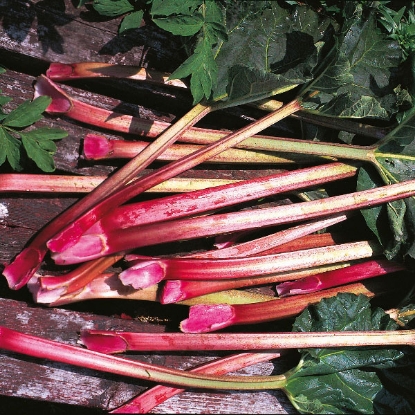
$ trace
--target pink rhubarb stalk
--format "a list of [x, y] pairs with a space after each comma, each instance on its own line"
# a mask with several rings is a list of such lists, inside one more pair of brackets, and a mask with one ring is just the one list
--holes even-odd
[[[144, 149], [150, 143], [143, 141], [131, 141], [115, 139], [111, 139], [95, 134], [87, 134], [84, 139], [83, 146], [83, 152], [85, 159], [90, 160], [115, 159], [130, 159], [134, 157]], [[206, 163], [227, 164], [281, 164], [294, 163], [293, 159], [285, 158], [269, 152], [240, 149], [235, 148], [226, 150], [206, 161]], [[156, 159], [160, 161], [170, 161], [179, 159], [192, 153], [201, 148], [201, 145], [193, 144], [173, 144]]]
[[[280, 357], [282, 353], [262, 353], [256, 352], [254, 353], [241, 353], [214, 360], [190, 370], [192, 372], [206, 374], [221, 375], [239, 370], [249, 366], [275, 359]], [[147, 413], [168, 399], [185, 391], [186, 389], [170, 387], [163, 385], [157, 385], [139, 395], [115, 410], [110, 411], [111, 414], [140, 413]]]
[[[161, 182], [192, 168], [240, 142], [245, 138], [251, 136], [295, 112], [301, 108], [301, 103], [296, 99], [279, 110], [269, 114], [263, 118], [237, 131], [226, 136], [219, 141], [204, 147], [196, 152], [191, 154], [160, 168], [153, 173], [136, 180], [134, 183], [128, 184], [105, 199], [101, 198], [101, 202], [96, 205], [69, 225], [49, 239], [47, 246], [52, 252], [61, 252], [75, 244], [85, 231], [110, 210], [115, 208], [147, 189]], [[201, 114], [206, 112], [198, 110]], [[180, 132], [176, 131], [175, 136]], [[144, 150], [140, 155], [146, 151]]]
[[46, 76], [52, 80], [57, 81], [64, 81], [89, 78], [117, 78], [128, 79], [177, 87], [182, 88], [187, 88], [187, 86], [183, 81], [176, 79], [169, 79], [170, 74], [141, 67], [126, 65], [117, 65], [99, 62], [83, 62], [67, 64], [56, 62], [52, 62], [46, 72]]
[[383, 251], [378, 243], [367, 241], [340, 244], [333, 246], [288, 252], [271, 255], [225, 259], [173, 258], [147, 259], [135, 259], [130, 267], [120, 273], [119, 277], [125, 285], [130, 285], [136, 289], [141, 289], [168, 279], [193, 280], [207, 280], [241, 278], [273, 274], [288, 271], [299, 270], [339, 262], [349, 261], [378, 255]]
[[342, 285], [378, 276], [405, 270], [406, 268], [401, 264], [391, 261], [382, 259], [367, 261], [349, 266], [344, 268], [333, 270], [293, 281], [284, 282], [276, 286], [277, 293], [280, 297], [284, 297], [292, 295], [304, 294]]
[[283, 172], [267, 176], [209, 188], [208, 189], [135, 203], [126, 204], [115, 209], [104, 216], [86, 231], [85, 234], [105, 233], [112, 230], [117, 230], [167, 220], [194, 215], [215, 210], [235, 204], [257, 199], [271, 195], [287, 192], [299, 188], [310, 187], [324, 183], [354, 176], [357, 170], [355, 166], [339, 163], [331, 163], [326, 165], [296, 170], [292, 172]]
[[335, 296], [341, 292], [353, 293], [357, 295], [362, 294], [370, 298], [390, 291], [391, 287], [391, 280], [380, 280], [376, 279], [371, 289], [359, 282], [345, 285], [299, 296], [286, 297], [256, 304], [230, 305], [226, 304], [206, 305], [200, 304], [189, 307], [189, 317], [181, 322], [180, 327], [181, 331], [185, 333], [198, 333], [211, 332], [235, 325], [242, 325], [263, 323], [287, 318], [294, 317], [302, 312], [310, 305], [318, 303], [321, 299]]
[[55, 252], [52, 256], [57, 264], [66, 264], [76, 263], [117, 252], [135, 249], [139, 247], [180, 240], [185, 240], [250, 229], [268, 227], [272, 225], [292, 223], [299, 221], [320, 218], [339, 213], [344, 213], [369, 206], [374, 206], [395, 200], [402, 199], [415, 195], [415, 179], [409, 181], [322, 199], [282, 206], [230, 213], [216, 214], [204, 217], [177, 219], [169, 221], [123, 229], [114, 229], [102, 234], [89, 234], [81, 236], [76, 244], [62, 252]]
[[[76, 218], [83, 215], [103, 199], [107, 198], [117, 190], [124, 187], [135, 178], [137, 174], [153, 161], [170, 145], [175, 141], [182, 131], [198, 122], [205, 115], [211, 111], [211, 107], [198, 104], [187, 114], [170, 128], [138, 155], [117, 171], [108, 179], [103, 181], [100, 185], [53, 220], [39, 232], [26, 248], [9, 264], [4, 268], [3, 273], [11, 289], [18, 289], [24, 286], [36, 272], [48, 250], [46, 242], [64, 228]], [[71, 109], [71, 103], [59, 90], [57, 91], [50, 85], [51, 81], [42, 76], [36, 84], [36, 95], [45, 95], [52, 94], [53, 99], [49, 109], [53, 112], [54, 110]], [[162, 182], [153, 182], [149, 188]], [[55, 98], [58, 93], [58, 99]], [[88, 115], [87, 111], [84, 115]]]
[[[135, 351], [143, 352], [148, 351], [229, 351], [233, 350], [238, 351], [267, 351], [306, 348], [321, 347], [324, 340], [324, 347], [349, 347], [391, 345], [414, 345], [415, 339], [415, 330], [393, 331], [347, 331], [325, 332], [270, 332], [248, 333], [156, 333], [95, 330], [82, 330], [80, 338], [80, 342], [89, 349], [108, 354], [114, 354]], [[386, 343], [381, 343], [387, 336]]]
[[302, 224], [258, 238], [230, 246], [230, 247], [189, 254], [180, 257], [185, 258], [185, 257], [194, 258], [233, 258], [257, 255], [264, 255], [298, 250], [324, 246], [334, 245], [335, 241], [332, 235], [327, 232], [320, 234], [312, 234], [338, 223], [345, 221], [349, 216], [345, 214], [338, 214], [331, 217], [309, 222]]
[[218, 280], [169, 280], [165, 281], [161, 288], [159, 298], [160, 304], [168, 304], [187, 301], [190, 299], [197, 298], [213, 293], [218, 293], [227, 290], [234, 290], [248, 287], [257, 286], [290, 280], [294, 280], [307, 277], [312, 275], [343, 268], [351, 265], [353, 262], [341, 262], [337, 263], [300, 270], [290, 271], [263, 276], [247, 278], [228, 279]]

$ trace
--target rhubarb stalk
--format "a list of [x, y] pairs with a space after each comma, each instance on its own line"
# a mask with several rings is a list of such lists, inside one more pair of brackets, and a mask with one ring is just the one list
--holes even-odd
[[[206, 374], [220, 375], [235, 371], [259, 363], [275, 359], [280, 357], [281, 353], [273, 353], [241, 353], [214, 360], [190, 370], [192, 372]], [[157, 385], [142, 393], [115, 410], [110, 411], [111, 414], [140, 413], [147, 413], [155, 407], [170, 398], [185, 391], [185, 389], [170, 387], [163, 385]]]
[[289, 281], [281, 283], [276, 286], [276, 291], [280, 297], [309, 293], [345, 284], [395, 272], [406, 270], [406, 267], [393, 261], [382, 259], [366, 261], [343, 268], [329, 271], [293, 281]]
[[76, 263], [117, 252], [134, 249], [139, 247], [180, 240], [185, 240], [215, 235], [221, 233], [233, 232], [243, 230], [267, 227], [273, 225], [291, 223], [303, 220], [319, 218], [338, 213], [351, 211], [381, 204], [415, 195], [415, 179], [404, 182], [338, 196], [329, 197], [308, 202], [295, 203], [287, 206], [280, 206], [247, 211], [217, 214], [204, 217], [177, 219], [169, 221], [123, 229], [113, 229], [105, 233], [83, 235], [76, 244], [62, 252], [55, 252], [52, 256], [57, 264], [66, 264]]
[[309, 249], [270, 255], [262, 255], [238, 258], [222, 259], [179, 258], [139, 259], [134, 260], [128, 268], [120, 273], [119, 277], [125, 285], [130, 285], [137, 289], [141, 289], [167, 279], [194, 280], [205, 280], [241, 278], [279, 273], [287, 271], [299, 270], [333, 263], [347, 261], [374, 256], [383, 252], [379, 244], [368, 241], [361, 241], [320, 248]]
[[303, 295], [281, 298], [257, 304], [231, 305], [226, 304], [206, 305], [201, 304], [189, 307], [189, 317], [181, 322], [180, 327], [181, 331], [187, 333], [196, 333], [211, 332], [235, 325], [257, 324], [296, 316], [303, 311], [310, 305], [315, 304], [323, 299], [335, 296], [340, 292], [344, 292], [356, 294], [362, 294], [371, 298], [391, 290], [390, 281], [375, 279], [371, 289], [363, 284], [358, 282]]

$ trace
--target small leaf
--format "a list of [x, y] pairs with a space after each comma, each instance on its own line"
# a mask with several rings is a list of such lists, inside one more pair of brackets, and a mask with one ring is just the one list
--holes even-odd
[[200, 14], [196, 14], [191, 16], [183, 15], [175, 16], [171, 16], [163, 18], [154, 18], [153, 21], [154, 23], [164, 30], [169, 32], [175, 35], [187, 36], [191, 36], [199, 32], [199, 31], [203, 26], [204, 22], [203, 18]]
[[94, 9], [100, 14], [106, 16], [114, 17], [122, 15], [130, 12], [134, 10], [134, 8], [131, 3], [127, 0], [94, 0], [93, 5]]
[[29, 158], [33, 160], [40, 169], [45, 172], [53, 172], [55, 169], [54, 161], [51, 153], [42, 148], [37, 141], [27, 138], [25, 134], [22, 134], [21, 137], [23, 145]]
[[203, 0], [152, 0], [151, 11], [152, 16], [162, 16], [181, 15], [179, 14], [188, 15], [192, 15], [197, 8], [203, 3]]
[[120, 25], [119, 32], [120, 33], [122, 33], [127, 30], [139, 28], [143, 19], [144, 12], [142, 11], [135, 11], [125, 16]]
[[51, 102], [51, 98], [47, 96], [41, 96], [31, 101], [25, 101], [14, 110], [9, 113], [7, 117], [3, 121], [3, 125], [20, 128], [26, 127], [36, 122], [42, 118], [42, 114]]
[[61, 129], [55, 128], [44, 127], [40, 128], [37, 128], [29, 131], [25, 131], [24, 134], [26, 137], [34, 140], [41, 141], [58, 140], [64, 138], [68, 136], [67, 132]]
[[3, 129], [5, 128], [0, 128], [0, 166], [7, 160], [14, 171], [19, 171], [23, 170], [20, 164], [20, 152], [21, 142], [13, 137], [8, 132]]

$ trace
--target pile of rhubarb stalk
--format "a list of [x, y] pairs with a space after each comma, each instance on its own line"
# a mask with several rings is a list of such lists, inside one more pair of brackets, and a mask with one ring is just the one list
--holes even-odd
[[[280, 333], [276, 336], [245, 332], [247, 327], [280, 321], [291, 321], [310, 306], [342, 294], [380, 298], [397, 290], [396, 275], [405, 276], [407, 269], [403, 263], [386, 258], [382, 247], [364, 223], [360, 210], [415, 196], [415, 181], [411, 180], [358, 191], [355, 185], [358, 168], [371, 157], [372, 147], [353, 148], [356, 154], [347, 161], [342, 158], [342, 145], [329, 146], [275, 135], [275, 129], [288, 120], [299, 123], [305, 117], [301, 98], [286, 102], [270, 100], [255, 112], [262, 115], [233, 130], [202, 127], [204, 117], [225, 108], [200, 102], [174, 123], [152, 121], [87, 104], [65, 92], [65, 82], [94, 77], [122, 76], [126, 67], [94, 63], [51, 64], [46, 73], [36, 80], [34, 98], [47, 95], [53, 99], [46, 111], [50, 117], [63, 117], [81, 125], [98, 127], [104, 134], [86, 134], [80, 156], [85, 163], [119, 158], [121, 166], [109, 176], [29, 175], [13, 173], [1, 175], [3, 190], [16, 191], [25, 187], [29, 178], [31, 191], [81, 193], [79, 200], [35, 233], [27, 245], [3, 270], [9, 289], [17, 290], [27, 286], [37, 304], [53, 307], [94, 299], [119, 299], [158, 302], [162, 308], [176, 303], [188, 309], [188, 317], [182, 320], [171, 337], [129, 333], [86, 331], [82, 333], [82, 343], [92, 350], [65, 345], [16, 332], [9, 328], [1, 328], [0, 347], [30, 355], [164, 383], [136, 401], [112, 413], [149, 411], [160, 402], [157, 392], [166, 399], [188, 387], [231, 389], [271, 389], [281, 387], [282, 379], [257, 379], [256, 386], [237, 377], [231, 381], [224, 374], [255, 363], [278, 358], [282, 349], [331, 346], [384, 345], [389, 341], [380, 332], [366, 343], [355, 333]], [[175, 370], [136, 364], [111, 354], [129, 350], [242, 350], [239, 354], [224, 358], [188, 373], [184, 379]], [[182, 175], [205, 165], [221, 169], [249, 166], [255, 174], [238, 179], [211, 179]], [[128, 68], [128, 77], [139, 82], [159, 82], [163, 87], [185, 89], [185, 83], [168, 81], [168, 75]], [[134, 140], [116, 140], [105, 137], [105, 130], [133, 135]], [[390, 344], [406, 344], [409, 340], [401, 336]]]

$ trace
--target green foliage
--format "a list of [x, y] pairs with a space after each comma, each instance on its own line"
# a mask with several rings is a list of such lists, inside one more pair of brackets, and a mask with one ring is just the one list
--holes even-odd
[[67, 133], [61, 129], [47, 128], [37, 128], [25, 129], [36, 123], [42, 118], [42, 114], [50, 103], [51, 99], [45, 96], [39, 97], [31, 101], [25, 101], [16, 108], [8, 113], [3, 110], [3, 106], [12, 100], [9, 97], [2, 95], [0, 90], [0, 166], [7, 161], [13, 170], [19, 171], [23, 170], [22, 153], [34, 161], [38, 168], [45, 172], [51, 172], [55, 170], [53, 155], [56, 151], [56, 147], [54, 141], [66, 137]]
[[[413, 133], [415, 126], [415, 112], [413, 108], [395, 129], [382, 139], [374, 152], [377, 174], [369, 170], [361, 169], [359, 173], [357, 188], [361, 190], [377, 187], [385, 184], [390, 184], [415, 179], [415, 142]], [[369, 227], [385, 247], [385, 253], [390, 259], [408, 255], [415, 259], [415, 198], [411, 197], [384, 205], [363, 210], [362, 213]]]
[[398, 10], [395, 10], [386, 6], [387, 3], [392, 3], [388, 1], [389, 2], [380, 2], [378, 10], [378, 20], [386, 30], [390, 38], [398, 42], [403, 51], [403, 59], [405, 60], [415, 49], [415, 20], [414, 3], [412, 2], [406, 6], [402, 7]]
[[[287, 382], [284, 390], [295, 407], [302, 413], [334, 414], [355, 413], [370, 414], [374, 413], [374, 405], [382, 391], [387, 391], [389, 395], [381, 404], [385, 406], [391, 403], [391, 397], [398, 398], [382, 381], [386, 374], [393, 378], [393, 370], [404, 365], [414, 365], [413, 355], [408, 356], [405, 350], [397, 348], [377, 348], [366, 347], [342, 349], [338, 348], [301, 350], [301, 359], [297, 367], [287, 373]], [[367, 331], [380, 330], [396, 330], [397, 326], [384, 311], [379, 308], [372, 309], [369, 298], [359, 295], [341, 293], [335, 297], [324, 299], [316, 305], [308, 307], [294, 322], [293, 332]], [[408, 390], [400, 399], [411, 399], [412, 391]], [[413, 403], [407, 402], [408, 406], [414, 409]]]

